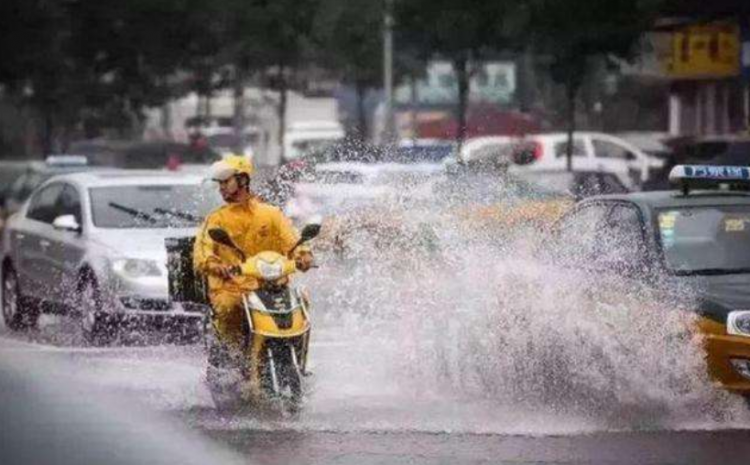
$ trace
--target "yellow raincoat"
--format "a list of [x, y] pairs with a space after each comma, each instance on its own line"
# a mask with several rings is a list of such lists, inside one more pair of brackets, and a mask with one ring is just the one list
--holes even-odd
[[[234, 204], [228, 204], [216, 210], [207, 217], [200, 229], [196, 238], [194, 252], [194, 269], [208, 278], [209, 297], [213, 308], [213, 324], [222, 339], [231, 344], [239, 344], [242, 340], [242, 317], [241, 298], [242, 294], [257, 288], [258, 284], [255, 279], [245, 276], [237, 276], [226, 279], [219, 274], [218, 270], [226, 266], [238, 265], [242, 262], [240, 255], [230, 247], [214, 242], [207, 232], [213, 228], [220, 228], [226, 231], [234, 243], [243, 250], [248, 258], [262, 251], [270, 250], [286, 255], [298, 241], [299, 235], [291, 223], [278, 208], [266, 204], [254, 197], [247, 202]], [[307, 248], [299, 247], [296, 253], [309, 252]]]

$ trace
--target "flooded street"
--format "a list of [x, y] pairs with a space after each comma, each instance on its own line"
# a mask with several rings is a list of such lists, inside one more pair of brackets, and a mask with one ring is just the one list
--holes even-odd
[[[292, 463], [306, 464], [579, 463], [611, 464], [639, 463], [744, 463], [750, 448], [750, 415], [741, 399], [722, 393], [694, 371], [698, 365], [689, 364], [690, 340], [673, 347], [656, 342], [664, 329], [649, 335], [648, 324], [620, 328], [621, 341], [634, 338], [652, 346], [643, 349], [670, 358], [677, 350], [685, 360], [663, 366], [639, 355], [618, 354], [618, 361], [632, 383], [612, 382], [595, 376], [613, 361], [604, 335], [595, 347], [582, 347], [613, 322], [601, 316], [566, 322], [542, 303], [556, 297], [547, 296], [540, 300], [522, 292], [518, 280], [505, 289], [505, 308], [494, 313], [471, 311], [498, 302], [462, 288], [464, 278], [453, 278], [450, 284], [438, 272], [428, 276], [434, 289], [425, 291], [424, 280], [399, 278], [399, 293], [390, 285], [395, 275], [373, 263], [368, 287], [351, 292], [364, 269], [332, 269], [327, 276], [306, 276], [306, 284], [318, 290], [311, 358], [312, 375], [305, 407], [297, 418], [219, 414], [214, 408], [204, 380], [205, 360], [202, 344], [158, 345], [126, 337], [113, 347], [91, 348], [82, 345], [75, 322], [67, 317], [45, 316], [38, 332], [29, 339], [2, 330], [0, 356], [5, 363], [23, 363], [33, 371], [34, 360], [60, 367], [79, 384], [116, 398], [146, 406], [238, 453], [245, 463], [275, 464]], [[521, 301], [544, 317], [527, 312], [522, 344], [507, 318], [521, 318], [512, 309]], [[502, 347], [485, 336], [501, 334], [493, 326], [506, 329]], [[466, 307], [450, 309], [442, 303], [458, 298]], [[532, 347], [544, 340], [556, 340], [556, 345]], [[623, 299], [621, 311], [636, 311]], [[535, 280], [532, 267], [523, 279]], [[332, 298], [347, 305], [336, 309]], [[498, 286], [510, 278], [486, 283]], [[558, 378], [563, 372], [575, 382]], [[675, 384], [678, 377], [692, 380]], [[547, 337], [556, 328], [556, 338]], [[556, 292], [552, 284], [546, 292]]]
[[750, 423], [745, 415], [738, 413], [734, 419], [722, 421], [698, 419], [669, 427], [656, 424], [610, 427], [594, 416], [558, 413], [543, 406], [536, 409], [517, 405], [499, 405], [489, 400], [441, 398], [437, 396], [420, 396], [372, 383], [378, 374], [371, 371], [371, 377], [349, 378], [341, 375], [351, 369], [336, 363], [341, 354], [356, 352], [356, 348], [331, 341], [321, 334], [315, 345], [315, 383], [304, 412], [297, 419], [257, 418], [246, 416], [224, 416], [214, 410], [203, 380], [204, 360], [199, 346], [127, 347], [95, 349], [30, 344], [4, 334], [0, 343], [3, 360], [44, 360], [66, 368], [67, 374], [88, 387], [128, 402], [143, 403], [181, 424], [239, 453], [246, 463], [275, 464], [293, 463], [306, 464], [357, 463], [361, 464], [518, 463], [675, 464], [702, 463], [744, 463], [750, 448]]
[[560, 463], [631, 464], [745, 463], [750, 449], [750, 413], [743, 399], [716, 388], [707, 377], [701, 339], [692, 335], [693, 314], [623, 279], [607, 281], [568, 269], [556, 269], [529, 257], [529, 241], [492, 247], [480, 239], [466, 244], [454, 238], [463, 231], [439, 230], [440, 250], [428, 252], [411, 236], [411, 248], [400, 248], [397, 237], [359, 230], [344, 253], [321, 252], [320, 268], [298, 280], [313, 293], [313, 328], [305, 406], [297, 416], [217, 412], [205, 381], [206, 359], [202, 343], [155, 342], [148, 334], [125, 333], [110, 347], [86, 347], [75, 318], [44, 315], [39, 328], [28, 335], [0, 332], [0, 360], [34, 372], [36, 366], [52, 366], [76, 384], [116, 399], [118, 405], [140, 405], [237, 453], [243, 462], [266, 464], [325, 464]]

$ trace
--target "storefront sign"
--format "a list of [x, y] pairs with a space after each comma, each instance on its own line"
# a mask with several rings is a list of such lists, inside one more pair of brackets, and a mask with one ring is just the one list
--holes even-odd
[[712, 79], [738, 76], [741, 72], [740, 65], [741, 59], [750, 58], [745, 56], [748, 52], [741, 46], [740, 35], [740, 29], [736, 24], [728, 23], [713, 23], [685, 27], [672, 33], [671, 42], [671, 48], [665, 64], [666, 72], [670, 77], [690, 79]]

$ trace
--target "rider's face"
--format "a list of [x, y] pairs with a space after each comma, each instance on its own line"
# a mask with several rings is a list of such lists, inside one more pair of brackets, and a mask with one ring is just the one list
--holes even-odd
[[219, 187], [220, 193], [225, 202], [236, 202], [240, 194], [241, 189], [236, 176], [233, 176], [228, 179], [224, 181], [219, 181]]

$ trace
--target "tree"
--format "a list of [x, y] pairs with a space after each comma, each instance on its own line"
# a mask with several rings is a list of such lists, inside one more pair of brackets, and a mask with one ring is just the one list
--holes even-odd
[[52, 151], [56, 139], [62, 139], [63, 150], [72, 131], [83, 121], [107, 121], [117, 126], [133, 128], [142, 120], [144, 107], [159, 105], [175, 95], [175, 87], [170, 79], [180, 70], [189, 69], [194, 59], [213, 55], [214, 49], [203, 44], [216, 37], [206, 32], [207, 21], [198, 18], [209, 16], [205, 2], [194, 0], [133, 0], [126, 3], [114, 0], [7, 0], [0, 5], [0, 28], [4, 35], [1, 45], [4, 58], [0, 64], [0, 84], [23, 105], [33, 108], [43, 119], [43, 151]]
[[568, 105], [568, 125], [567, 168], [572, 171], [573, 135], [575, 128], [576, 98], [588, 68], [589, 62], [593, 57], [612, 57], [630, 59], [641, 36], [651, 25], [655, 17], [658, 0], [610, 0], [606, 3], [595, 0], [528, 0], [529, 23], [536, 49], [549, 60], [550, 73], [554, 81], [564, 86]]
[[383, 72], [382, 67], [382, 42], [383, 2], [368, 0], [323, 0], [315, 24], [315, 43], [317, 50], [314, 56], [321, 64], [337, 71], [342, 81], [353, 86], [357, 96], [357, 113], [355, 135], [364, 141], [369, 133], [364, 103], [367, 91], [382, 85]]
[[509, 48], [514, 45], [517, 29], [515, 29], [519, 2], [510, 0], [467, 0], [460, 2], [453, 0], [402, 0], [396, 4], [396, 24], [399, 47], [404, 46], [414, 51], [426, 61], [436, 55], [444, 57], [451, 61], [457, 76], [458, 92], [457, 118], [458, 122], [457, 143], [461, 145], [466, 135], [466, 113], [470, 78], [472, 74], [471, 66], [489, 52]]
[[305, 56], [310, 44], [315, 15], [320, 0], [225, 0], [230, 14], [227, 42], [231, 45], [230, 60], [236, 68], [235, 79], [243, 79], [248, 72], [262, 69], [264, 85], [279, 93], [278, 113], [279, 125], [278, 139], [282, 149], [281, 158], [284, 159], [283, 142], [286, 126], [287, 99], [293, 73]]

